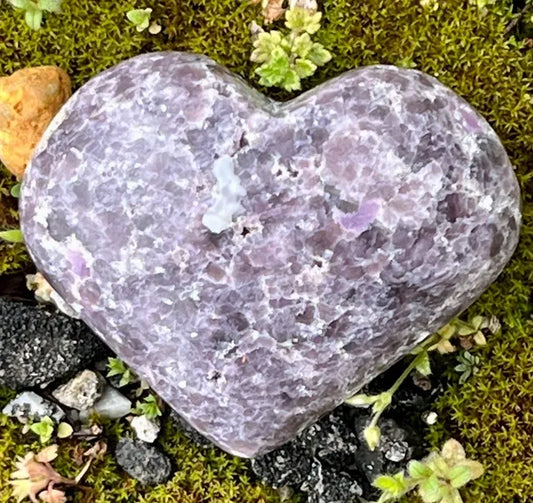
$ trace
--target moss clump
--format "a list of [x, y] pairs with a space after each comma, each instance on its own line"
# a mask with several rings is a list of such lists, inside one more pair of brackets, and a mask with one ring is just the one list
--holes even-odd
[[[440, 417], [447, 422], [433, 431], [432, 440], [436, 448], [450, 435], [456, 436], [466, 447], [469, 455], [485, 464], [488, 473], [466, 489], [467, 501], [493, 503], [526, 500], [533, 492], [530, 468], [533, 464], [533, 453], [529, 447], [532, 430], [533, 344], [529, 337], [532, 331], [530, 302], [533, 282], [533, 186], [531, 170], [533, 163], [533, 105], [530, 93], [533, 74], [533, 53], [506, 40], [503, 29], [510, 16], [490, 13], [483, 15], [466, 0], [442, 0], [438, 10], [429, 12], [420, 7], [419, 0], [324, 0], [321, 6], [324, 13], [323, 27], [316, 39], [334, 54], [334, 59], [303, 84], [308, 88], [353, 67], [378, 63], [413, 66], [436, 76], [475, 106], [489, 121], [501, 137], [515, 166], [524, 196], [524, 225], [520, 247], [507, 270], [472, 309], [476, 313], [498, 315], [504, 326], [502, 333], [492, 339], [482, 354], [482, 370], [464, 386], [451, 388], [439, 404]], [[256, 84], [253, 65], [249, 60], [251, 45], [248, 24], [261, 16], [258, 10], [239, 0], [154, 0], [150, 1], [90, 0], [80, 3], [66, 0], [63, 15], [47, 15], [42, 31], [32, 32], [26, 27], [21, 17], [9, 8], [0, 9], [0, 75], [26, 66], [56, 63], [70, 73], [76, 87], [101, 70], [138, 53], [157, 50], [183, 50], [207, 54]], [[200, 451], [167, 426], [163, 444], [178, 460], [180, 471], [173, 482], [161, 489], [141, 491], [136, 484], [122, 479], [110, 458], [89, 476], [88, 485], [95, 486], [97, 501], [247, 501], [245, 497], [270, 498], [272, 494], [249, 484], [240, 461]], [[145, 32], [139, 34], [124, 16], [129, 9], [153, 7], [153, 18], [164, 26], [163, 33], [154, 37]], [[9, 457], [23, 448], [16, 445], [16, 432], [9, 427], [2, 430], [1, 482], [10, 466]], [[20, 250], [10, 254], [5, 246], [0, 251], [0, 272], [21, 267]], [[4, 191], [0, 189], [0, 209], [11, 208]], [[287, 99], [293, 96], [286, 92], [269, 90], [274, 98]]]
[[[123, 422], [105, 422], [104, 427], [109, 451], [103, 458], [94, 462], [81, 484], [88, 489], [73, 493], [75, 502], [108, 503], [132, 503], [136, 502], [153, 503], [171, 502], [188, 503], [252, 503], [281, 502], [275, 491], [250, 480], [247, 466], [245, 461], [222, 453], [214, 448], [202, 449], [194, 445], [179, 432], [170, 420], [165, 420], [159, 441], [165, 450], [172, 458], [177, 471], [171, 481], [152, 488], [142, 487], [137, 481], [127, 478], [116, 464], [111, 453], [120, 435], [125, 434]], [[22, 456], [29, 451], [38, 452], [43, 448], [34, 434], [22, 435], [21, 425], [0, 414], [0, 503], [9, 503], [13, 501], [8, 481], [16, 456]], [[67, 441], [60, 441], [59, 457], [53, 463], [55, 469], [64, 476], [73, 477], [78, 473], [86, 459], [81, 460], [81, 454], [92, 446], [86, 442]], [[15, 395], [8, 390], [0, 388], [0, 409]]]

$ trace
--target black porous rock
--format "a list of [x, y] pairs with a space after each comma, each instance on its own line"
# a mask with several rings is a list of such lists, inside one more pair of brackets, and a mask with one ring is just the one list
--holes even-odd
[[85, 368], [97, 358], [102, 358], [109, 351], [95, 334], [82, 321], [73, 319], [54, 310], [50, 310], [44, 307], [0, 298], [0, 385], [17, 390], [47, 384], [53, 381], [68, 377]]
[[[413, 373], [395, 394], [391, 405], [386, 411], [379, 423], [382, 435], [381, 442], [374, 452], [369, 450], [364, 439], [363, 431], [371, 419], [371, 410], [346, 406], [339, 407], [335, 411], [304, 431], [294, 440], [267, 454], [252, 460], [252, 469], [261, 480], [274, 487], [287, 487], [307, 494], [307, 503], [353, 503], [360, 500], [352, 494], [361, 494], [367, 502], [379, 499], [379, 492], [371, 484], [377, 476], [386, 473], [394, 474], [405, 468], [411, 459], [421, 459], [427, 455], [429, 447], [426, 441], [427, 426], [423, 418], [443, 391], [445, 382], [442, 371], [445, 363], [438, 357], [433, 359], [435, 373], [428, 378], [429, 386], [421, 388], [414, 384]], [[371, 394], [378, 394], [388, 389], [405, 369], [405, 362], [400, 362], [373, 381], [363, 391]], [[336, 492], [337, 487], [344, 487], [344, 492]]]
[[266, 483], [276, 488], [287, 486], [307, 494], [309, 503], [352, 503], [355, 497], [364, 493], [356, 477], [352, 476], [349, 471], [359, 450], [359, 442], [353, 428], [345, 423], [341, 409], [337, 410], [305, 430], [294, 440], [278, 449], [251, 461], [254, 472]]
[[353, 503], [359, 501], [358, 497], [363, 494], [363, 490], [356, 480], [345, 472], [335, 470], [324, 465], [318, 461], [314, 459], [310, 475], [301, 487], [301, 490], [307, 494], [307, 503]]
[[156, 485], [166, 482], [170, 477], [172, 473], [172, 466], [168, 457], [155, 446], [139, 440], [135, 440], [128, 438], [123, 438], [118, 441], [115, 453], [116, 459], [119, 466], [132, 477], [138, 480], [145, 485]]
[[169, 52], [145, 54], [122, 63], [90, 80], [67, 102], [45, 133], [23, 178], [20, 204], [22, 230], [32, 257], [58, 294], [163, 398], [198, 431], [229, 452], [251, 458], [285, 443], [339, 404], [471, 304], [500, 273], [516, 247], [521, 219], [519, 186], [503, 146], [489, 124], [459, 96], [432, 77], [417, 71], [388, 66], [371, 66], [350, 71], [285, 104], [272, 101], [211, 60], [199, 55]]

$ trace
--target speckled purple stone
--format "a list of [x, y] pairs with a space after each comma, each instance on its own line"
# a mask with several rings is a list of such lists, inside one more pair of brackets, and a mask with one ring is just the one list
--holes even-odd
[[[206, 57], [180, 53], [143, 54], [107, 71], [90, 81], [68, 102], [47, 131], [24, 178], [21, 202], [22, 228], [31, 254], [52, 285], [95, 331], [196, 429], [232, 454], [256, 456], [293, 438], [297, 432], [328, 412], [470, 304], [497, 277], [516, 247], [520, 220], [519, 189], [511, 165], [495, 132], [469, 105], [435, 79], [417, 71], [381, 65], [353, 70], [284, 105], [270, 100]], [[215, 235], [202, 224], [202, 217], [212, 205], [218, 187], [212, 165], [221, 156], [230, 157], [246, 194], [230, 228]]]

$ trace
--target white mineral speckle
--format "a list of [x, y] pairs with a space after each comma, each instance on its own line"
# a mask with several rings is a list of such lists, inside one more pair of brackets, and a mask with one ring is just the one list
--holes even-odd
[[234, 172], [234, 162], [232, 158], [228, 156], [223, 156], [215, 161], [213, 168], [214, 174], [217, 180], [216, 190], [213, 203], [203, 217], [201, 222], [212, 232], [219, 233], [231, 226], [233, 217], [244, 209], [239, 201], [246, 195], [246, 191], [242, 186], [239, 179]]

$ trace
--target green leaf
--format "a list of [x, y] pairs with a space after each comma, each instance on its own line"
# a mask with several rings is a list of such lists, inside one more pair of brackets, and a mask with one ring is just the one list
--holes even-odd
[[108, 360], [107, 366], [109, 370], [107, 374], [108, 378], [116, 375], [122, 375], [125, 371], [126, 373], [127, 368], [123, 361], [118, 358], [113, 358], [109, 357]]
[[463, 500], [458, 490], [454, 488], [446, 487], [443, 491], [442, 498], [439, 503], [463, 503]]
[[413, 478], [418, 479], [431, 477], [433, 475], [433, 471], [427, 466], [423, 463], [419, 461], [414, 460], [409, 463], [408, 468], [409, 475]]
[[391, 404], [393, 395], [390, 391], [386, 391], [381, 393], [374, 398], [376, 398], [373, 407], [373, 412], [378, 413], [382, 412]]
[[458, 329], [457, 334], [460, 336], [466, 336], [472, 334], [478, 330], [475, 328], [465, 324]]
[[10, 193], [12, 197], [19, 198], [20, 196], [21, 187], [21, 183], [17, 183], [11, 187]]
[[315, 64], [308, 60], [299, 58], [295, 63], [294, 68], [299, 78], [305, 78], [313, 75], [317, 68]]
[[279, 47], [278, 47], [273, 51], [271, 60], [267, 63], [265, 63], [255, 70], [260, 77], [260, 84], [269, 87], [282, 84], [285, 80], [287, 74], [290, 68], [289, 57], [285, 51]]
[[50, 12], [59, 13], [61, 12], [61, 8], [62, 0], [38, 0], [38, 1], [37, 5], [40, 10]]
[[40, 10], [34, 7], [28, 6], [25, 15], [25, 20], [27, 24], [31, 29], [36, 30], [40, 29], [42, 21], [43, 14], [42, 10]]
[[301, 85], [300, 78], [297, 72], [293, 69], [289, 69], [285, 76], [283, 81], [282, 86], [285, 90], [290, 91], [301, 90]]
[[119, 382], [119, 387], [123, 387], [127, 385], [131, 382], [132, 378], [131, 377], [131, 371], [128, 369], [126, 369], [121, 378]]
[[313, 43], [309, 34], [307, 33], [303, 33], [295, 38], [292, 48], [292, 52], [296, 54], [301, 58], [306, 58], [313, 47]]
[[394, 497], [398, 497], [404, 494], [408, 490], [408, 486], [405, 480], [403, 472], [399, 472], [393, 476], [389, 475], [384, 475], [377, 477], [373, 483], [373, 486], [379, 489], [384, 492], [388, 493]]
[[132, 24], [136, 26], [137, 31], [141, 32], [142, 31], [149, 27], [152, 10], [150, 7], [145, 9], [135, 9], [128, 11], [126, 15], [128, 19]]
[[24, 239], [22, 233], [20, 229], [12, 229], [14, 230], [1, 231], [0, 234], [0, 239], [12, 243], [23, 243]]
[[435, 503], [439, 501], [442, 497], [442, 491], [440, 482], [436, 475], [433, 475], [421, 482], [419, 486], [419, 493], [424, 503]]
[[26, 10], [30, 4], [30, 1], [28, 0], [8, 0], [8, 1], [13, 7], [18, 9], [22, 9]]
[[310, 34], [316, 33], [320, 28], [320, 23], [322, 15], [320, 12], [311, 12], [310, 10], [299, 7], [295, 7], [295, 8], [287, 10], [285, 15], [286, 21], [286, 27], [297, 33], [301, 33], [306, 32]]
[[472, 370], [470, 368], [468, 369], [462, 373], [459, 379], [459, 383], [462, 384], [463, 384], [469, 379], [472, 374]]
[[157, 398], [152, 394], [145, 398], [143, 402], [138, 401], [136, 407], [132, 409], [132, 413], [139, 415], [146, 415], [148, 418], [153, 420], [162, 415]]
[[369, 426], [364, 429], [363, 434], [368, 447], [370, 451], [374, 451], [379, 444], [381, 437], [381, 429], [377, 426]]
[[284, 38], [281, 32], [274, 30], [273, 31], [260, 33], [254, 43], [254, 50], [250, 58], [252, 62], [262, 63], [270, 61], [272, 59], [275, 49], [282, 47]]
[[460, 465], [464, 466], [468, 466], [471, 470], [472, 472], [472, 480], [476, 479], [482, 476], [484, 472], [484, 470], [483, 466], [480, 462], [468, 459], [465, 459], [460, 462]]
[[322, 66], [328, 62], [332, 59], [332, 54], [321, 45], [323, 44], [314, 43], [311, 49], [306, 57], [318, 66]]
[[45, 443], [50, 440], [53, 434], [54, 430], [54, 424], [51, 418], [45, 415], [38, 423], [35, 423], [30, 426], [30, 430], [38, 435], [41, 443]]
[[465, 485], [473, 479], [473, 474], [472, 470], [469, 466], [463, 465], [457, 465], [450, 470], [448, 475], [451, 483], [452, 487], [457, 488], [463, 487]]
[[71, 436], [73, 432], [73, 429], [71, 425], [65, 422], [61, 422], [58, 426], [57, 433], [57, 437], [60, 438], [67, 438]]
[[358, 394], [351, 397], [344, 402], [345, 403], [351, 406], [358, 407], [367, 407], [375, 403], [378, 398], [378, 395], [371, 396], [364, 394]]
[[485, 317], [479, 315], [472, 317], [471, 322], [472, 326], [477, 330], [479, 330], [486, 321], [487, 321]]
[[416, 367], [415, 367], [418, 372], [424, 376], [429, 376], [431, 373], [431, 365], [429, 356], [427, 351], [423, 351], [418, 357], [417, 355], [417, 363]]

